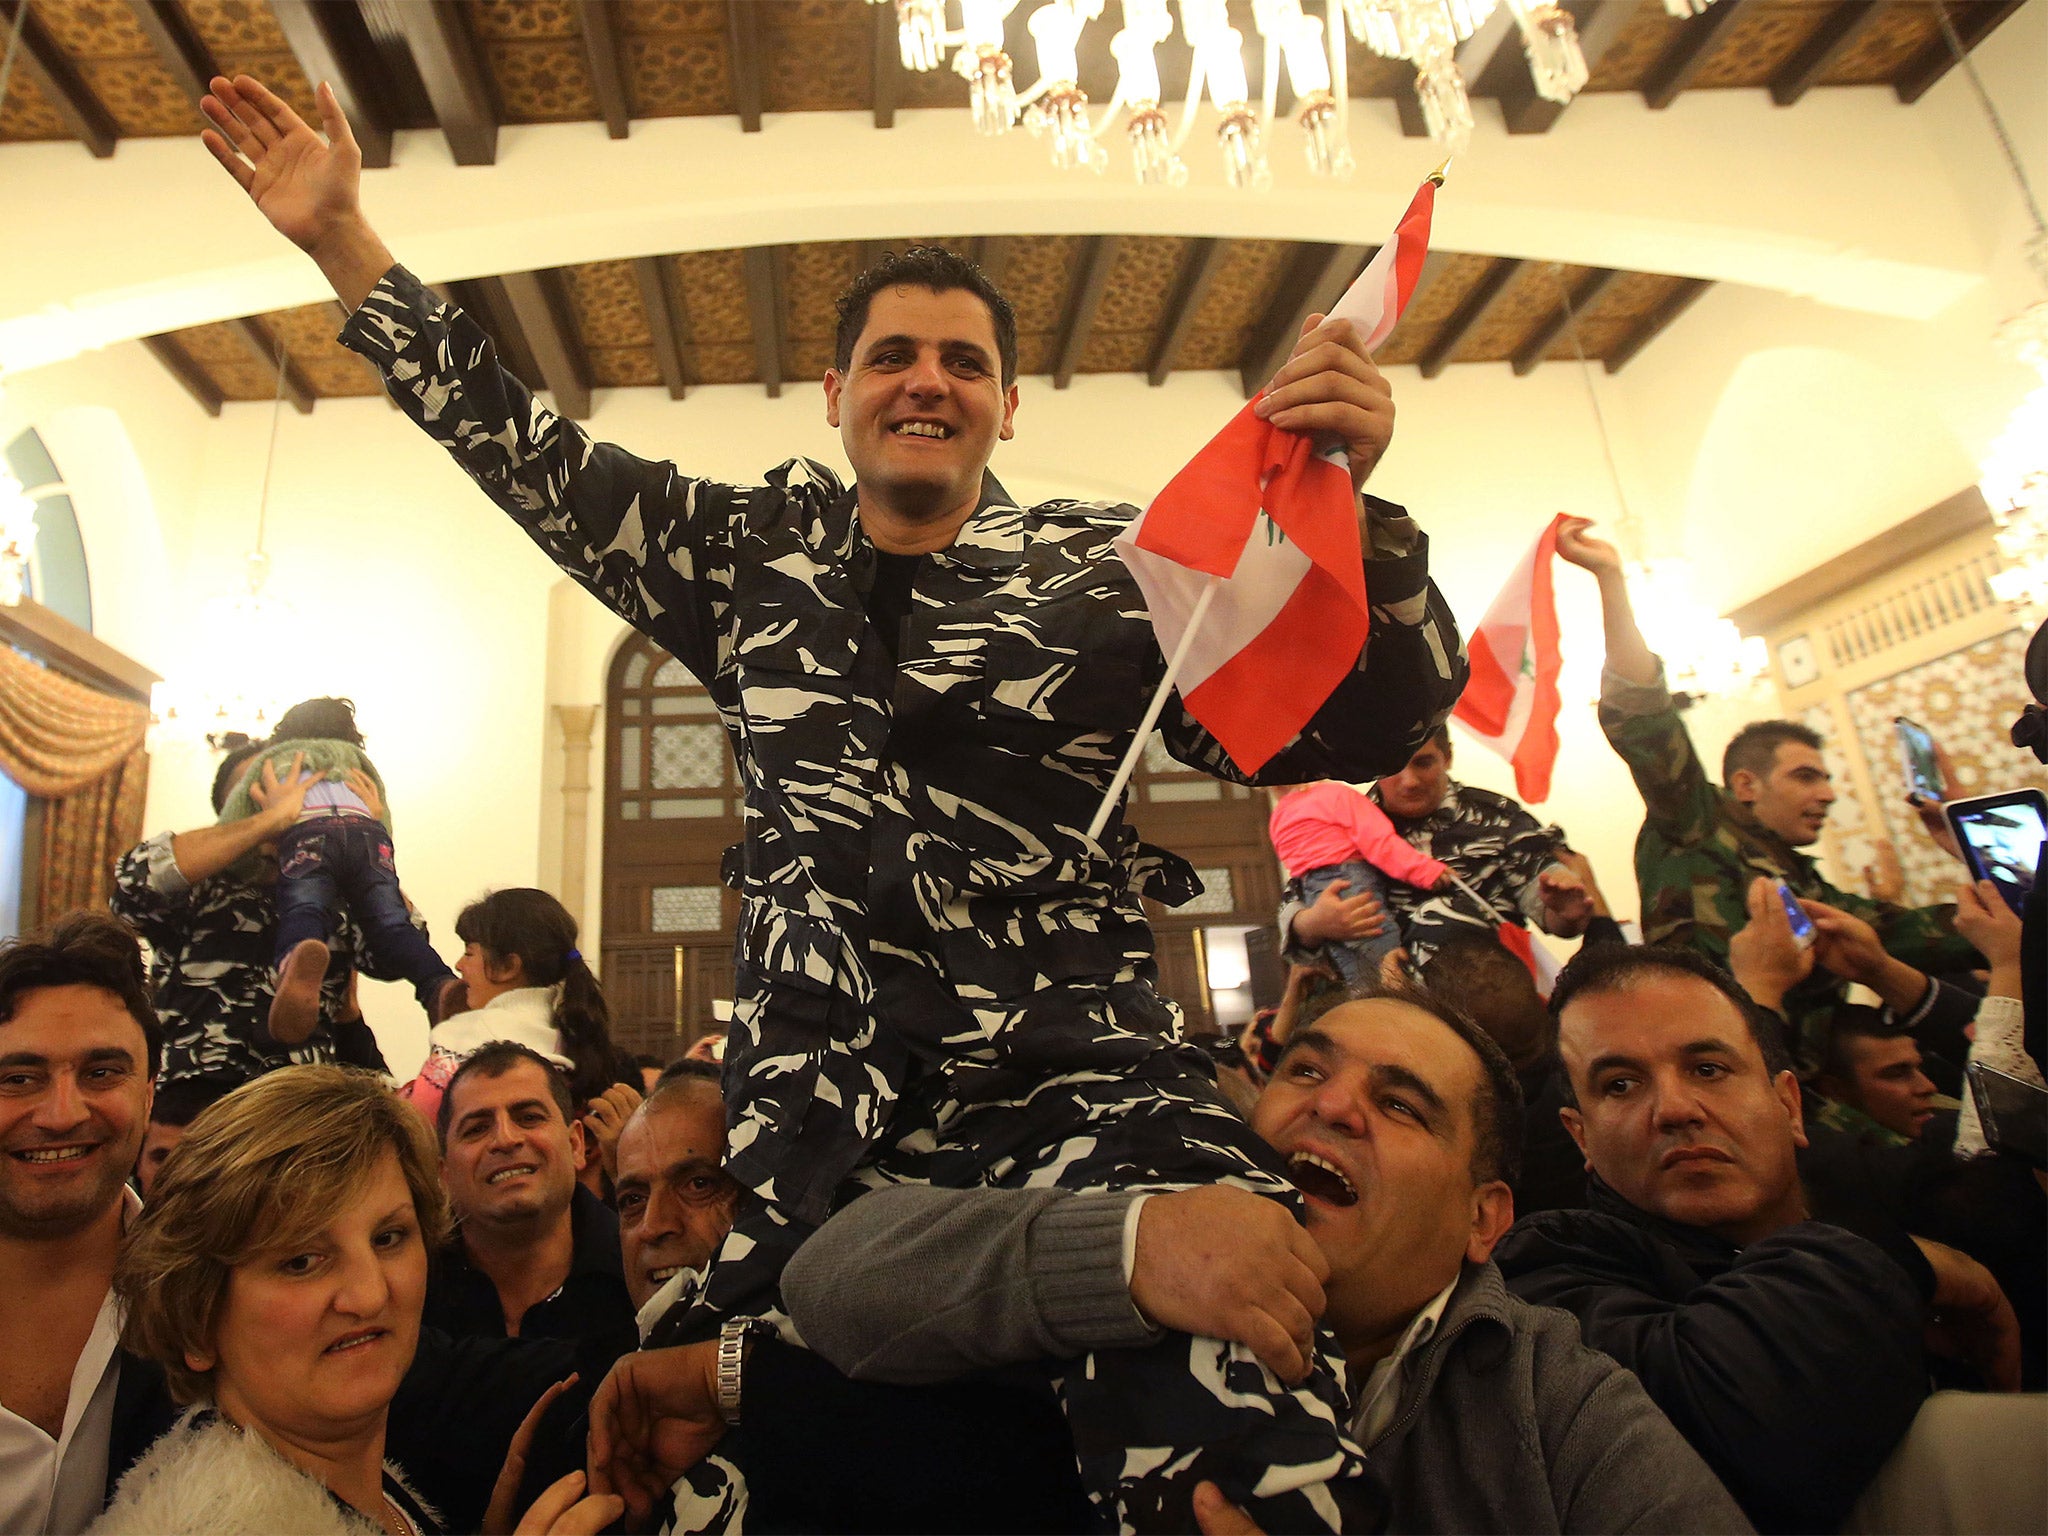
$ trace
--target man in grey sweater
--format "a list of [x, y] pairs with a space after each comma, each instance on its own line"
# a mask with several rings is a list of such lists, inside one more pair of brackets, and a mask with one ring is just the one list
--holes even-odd
[[898, 1187], [865, 1196], [827, 1223], [785, 1272], [784, 1298], [807, 1343], [850, 1377], [900, 1383], [932, 1382], [1025, 1360], [1156, 1342], [1164, 1328], [1240, 1341], [1283, 1378], [1303, 1375], [1313, 1319], [1324, 1316], [1344, 1348], [1350, 1372], [1351, 1429], [1390, 1494], [1390, 1528], [1421, 1531], [1747, 1531], [1740, 1509], [1626, 1370], [1583, 1346], [1570, 1316], [1511, 1297], [1489, 1255], [1514, 1217], [1509, 1189], [1522, 1109], [1512, 1068], [1483, 1033], [1424, 994], [1338, 1003], [1296, 1028], [1252, 1119], [1307, 1200], [1306, 1231], [1270, 1200], [1224, 1187], [1160, 1194]]

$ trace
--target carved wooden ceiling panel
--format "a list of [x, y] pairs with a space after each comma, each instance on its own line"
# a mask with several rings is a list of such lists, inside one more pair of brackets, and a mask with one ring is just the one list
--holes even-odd
[[1933, 7], [1924, 0], [1889, 0], [1866, 29], [1819, 78], [1817, 83], [1824, 86], [1883, 84], [1891, 81], [1923, 50], [1940, 38], [1940, 25]]
[[[1596, 301], [1578, 316], [1578, 339], [1585, 356], [1594, 360], [1609, 356], [1686, 280], [1658, 274], [1622, 272], [1609, 282]], [[1545, 353], [1546, 360], [1560, 362], [1576, 361], [1578, 355], [1570, 331], [1562, 332]]]
[[1660, 0], [1637, 0], [1636, 13], [1591, 72], [1585, 91], [1625, 91], [1638, 89], [1643, 75], [1665, 51], [1684, 23], [1666, 13]]
[[864, 2], [850, 7], [835, 0], [788, 0], [761, 8], [759, 26], [764, 111], [861, 110], [871, 105], [873, 86], [872, 8]]
[[1524, 262], [1480, 320], [1473, 324], [1452, 354], [1451, 361], [1501, 361], [1512, 357], [1535, 329], [1560, 309], [1563, 296], [1586, 275], [1587, 268], [1559, 264], [1563, 288], [1551, 274], [1552, 263]]
[[601, 115], [576, 12], [565, 0], [466, 0], [464, 11], [483, 57], [505, 120], [516, 123], [588, 120]]

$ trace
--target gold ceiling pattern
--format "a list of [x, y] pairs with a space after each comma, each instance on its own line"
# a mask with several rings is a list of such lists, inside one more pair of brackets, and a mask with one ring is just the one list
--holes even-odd
[[[931, 242], [977, 252], [1016, 308], [1020, 374], [1051, 374], [1077, 320], [1079, 277], [1102, 239], [1105, 277], [1078, 349], [1077, 373], [1149, 373], [1198, 270], [1208, 271], [1168, 367], [1172, 370], [1258, 370], [1263, 350], [1310, 298], [1303, 271], [1347, 282], [1356, 264], [1327, 272], [1332, 247], [1263, 240], [1213, 242], [1182, 237], [1020, 236], [967, 240], [920, 237], [870, 243], [875, 250]], [[811, 384], [831, 365], [838, 294], [871, 254], [861, 242], [837, 241], [773, 248], [765, 293], [751, 293], [747, 252], [722, 250], [655, 257], [653, 269], [688, 385], [763, 383], [755, 314], [773, 314], [772, 346], [783, 383]], [[1514, 361], [1558, 321], [1564, 296], [1582, 294], [1599, 275], [1584, 267], [1435, 252], [1406, 314], [1377, 355], [1386, 365]], [[313, 399], [377, 393], [371, 369], [333, 340], [342, 320], [337, 304], [326, 303], [176, 331], [151, 339], [157, 351], [185, 361], [212, 402], [270, 400], [276, 386], [271, 350], [281, 339], [295, 374]], [[631, 261], [602, 261], [563, 268], [545, 276], [559, 291], [566, 349], [578, 362], [586, 388], [663, 387], [661, 357], [641, 271]], [[1587, 357], [1624, 363], [1702, 284], [1661, 274], [1607, 274], [1577, 320]], [[1559, 329], [1539, 353], [1553, 362], [1575, 358], [1569, 331]], [[534, 350], [523, 343], [504, 348], [517, 358]]]
[[[597, 10], [611, 33], [625, 109], [633, 117], [725, 115], [738, 111], [742, 80], [755, 80], [764, 111], [869, 111], [883, 94], [898, 107], [965, 106], [968, 88], [951, 70], [906, 73], [875, 37], [890, 13], [860, 0], [608, 0]], [[1923, 0], [1721, 0], [1701, 18], [1674, 19], [1659, 0], [1574, 0], [1583, 31], [1590, 32], [1597, 7], [1631, 7], [1592, 66], [1589, 92], [1643, 91], [1701, 35], [1711, 38], [1685, 77], [1686, 89], [1757, 89], [1773, 85], [1808, 43], [1854, 13], [1855, 26], [1811, 81], [1820, 87], [1908, 83], [1939, 61], [1944, 47], [1934, 6]], [[473, 48], [498, 121], [511, 124], [601, 119], [604, 87], [593, 71], [583, 10], [569, 0], [370, 0], [375, 16], [354, 0], [319, 0], [329, 31], [367, 36], [374, 26], [437, 6]], [[167, 136], [194, 132], [196, 112], [133, 10], [151, 0], [34, 0], [33, 15], [117, 136]], [[310, 115], [310, 82], [268, 0], [167, 0], [158, 7], [222, 71], [256, 74]], [[35, 70], [20, 70], [0, 111], [0, 140], [54, 140], [74, 136]], [[1349, 81], [1354, 97], [1412, 100], [1412, 68], [1352, 42]], [[401, 124], [419, 114], [399, 100], [420, 87], [396, 80], [366, 47], [357, 91]], [[1949, 0], [1967, 47], [2015, 6], [2015, 0]], [[1096, 38], [1083, 51], [1083, 86], [1103, 100], [1110, 86], [1106, 51]], [[1526, 88], [1526, 71], [1513, 56], [1486, 75], [1486, 92]], [[1023, 6], [1012, 18], [1013, 47], [1029, 58]], [[1253, 36], [1249, 0], [1229, 0], [1241, 30]], [[1162, 58], [1169, 94], [1176, 64]], [[752, 39], [736, 53], [739, 31]]]

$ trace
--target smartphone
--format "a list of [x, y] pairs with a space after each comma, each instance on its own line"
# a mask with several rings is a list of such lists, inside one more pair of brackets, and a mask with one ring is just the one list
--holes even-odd
[[1815, 926], [1785, 881], [1779, 879], [1776, 883], [1776, 889], [1789, 921], [1795, 943], [1802, 949], [1810, 947], [1815, 939]]
[[2017, 1158], [2037, 1168], [2048, 1168], [2048, 1090], [1988, 1066], [1972, 1063], [1966, 1071], [1987, 1144], [1997, 1151]]
[[1939, 801], [1947, 799], [1948, 789], [1942, 774], [1932, 735], [1925, 727], [1907, 717], [1899, 716], [1894, 718], [1894, 727], [1900, 750], [1908, 799], [1925, 798]]
[[2048, 798], [2039, 790], [2030, 788], [1951, 802], [1944, 809], [1973, 879], [1990, 880], [2016, 914], [2022, 912], [2038, 874], [2044, 838], [2048, 838]]

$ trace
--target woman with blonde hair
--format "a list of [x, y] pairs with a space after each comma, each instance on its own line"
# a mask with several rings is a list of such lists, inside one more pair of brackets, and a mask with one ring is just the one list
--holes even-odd
[[[323, 1536], [431, 1536], [442, 1525], [384, 1454], [387, 1410], [415, 1356], [431, 1248], [445, 1236], [449, 1220], [432, 1134], [374, 1075], [323, 1064], [275, 1071], [238, 1089], [199, 1115], [157, 1176], [151, 1201], [128, 1231], [113, 1283], [126, 1311], [123, 1344], [162, 1366], [174, 1397], [192, 1408], [124, 1475], [95, 1536], [246, 1536], [285, 1531]], [[614, 1498], [583, 1498], [579, 1472], [550, 1487], [516, 1530], [566, 1535], [601, 1531], [622, 1509]], [[508, 1530], [524, 1438], [550, 1399], [543, 1398], [516, 1444], [485, 1529]]]

